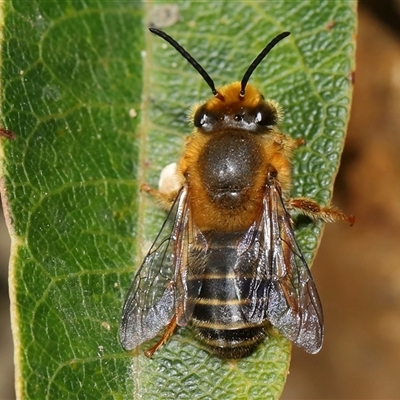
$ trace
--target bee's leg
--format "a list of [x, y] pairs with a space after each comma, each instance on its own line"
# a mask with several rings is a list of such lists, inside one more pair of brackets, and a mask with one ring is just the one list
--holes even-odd
[[169, 210], [177, 196], [177, 192], [173, 192], [167, 193], [162, 192], [153, 188], [146, 183], [145, 183], [140, 186], [140, 190], [145, 192], [149, 194], [155, 198], [165, 210]]
[[287, 200], [287, 207], [290, 209], [295, 209], [307, 216], [313, 219], [318, 219], [322, 220], [326, 222], [333, 222], [339, 220], [343, 220], [348, 221], [352, 226], [355, 222], [355, 217], [352, 215], [348, 216], [340, 210], [333, 206], [321, 206], [316, 202], [312, 200], [305, 198], [296, 198]]
[[152, 358], [153, 354], [163, 345], [164, 345], [173, 334], [177, 325], [176, 319], [176, 315], [175, 314], [165, 329], [163, 335], [159, 341], [151, 348], [144, 352], [145, 356], [149, 358]]
[[170, 209], [184, 183], [184, 178], [182, 174], [178, 171], [178, 167], [176, 163], [173, 163], [166, 166], [162, 171], [160, 175], [159, 184], [159, 190], [153, 189], [146, 183], [141, 185], [141, 191], [144, 191], [156, 198], [162, 207], [166, 210]]
[[282, 133], [280, 133], [275, 136], [274, 140], [275, 142], [287, 157], [290, 158], [293, 150], [297, 149], [297, 148], [306, 144], [306, 141], [302, 138], [295, 139]]
[[294, 139], [293, 142], [293, 149], [295, 149], [299, 147], [303, 146], [307, 143], [306, 142], [304, 138], [297, 138], [299, 139]]

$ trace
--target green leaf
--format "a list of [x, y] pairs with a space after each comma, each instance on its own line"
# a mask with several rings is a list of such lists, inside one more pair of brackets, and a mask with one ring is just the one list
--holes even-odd
[[[251, 80], [267, 97], [278, 100], [286, 113], [282, 131], [308, 141], [294, 156], [293, 196], [305, 195], [323, 203], [329, 202], [344, 140], [351, 96], [350, 76], [354, 68], [355, 3], [346, 1], [260, 2], [180, 2], [172, 7], [166, 3], [156, 3], [165, 13], [154, 13], [154, 4], [122, 1], [86, 1], [6, 0], [2, 2], [1, 91], [1, 114], [3, 127], [15, 132], [16, 140], [1, 139], [2, 196], [13, 243], [10, 275], [13, 327], [16, 350], [16, 385], [19, 398], [156, 399], [271, 399], [280, 397], [289, 367], [290, 344], [275, 331], [250, 357], [233, 362], [212, 357], [196, 340], [190, 328], [179, 329], [172, 339], [149, 360], [140, 354], [132, 357], [121, 349], [117, 338], [122, 303], [144, 251], [160, 227], [165, 215], [147, 195], [139, 195], [138, 185], [146, 181], [155, 187], [161, 168], [178, 159], [184, 138], [190, 131], [187, 121], [187, 113], [192, 104], [210, 97], [210, 90], [201, 78], [176, 51], [148, 32], [145, 26], [150, 20], [170, 26], [164, 29], [179, 41], [207, 70], [218, 86], [239, 80], [249, 64], [270, 39], [287, 29], [293, 34], [277, 46], [256, 70]], [[311, 261], [321, 235], [322, 225], [303, 222], [297, 233], [306, 257]]]

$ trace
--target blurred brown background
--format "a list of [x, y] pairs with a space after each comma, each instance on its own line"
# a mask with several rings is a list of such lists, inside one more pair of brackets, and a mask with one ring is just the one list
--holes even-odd
[[[334, 203], [347, 212], [356, 214], [356, 225], [350, 228], [345, 222], [327, 225], [313, 271], [324, 306], [326, 333], [324, 347], [319, 354], [311, 356], [297, 349], [293, 350], [291, 369], [282, 399], [400, 399], [400, 30], [400, 1], [364, 0], [359, 4], [359, 26], [354, 99], [346, 147], [336, 185]], [[14, 399], [11, 337], [7, 283], [9, 239], [1, 217], [0, 229], [0, 400]]]

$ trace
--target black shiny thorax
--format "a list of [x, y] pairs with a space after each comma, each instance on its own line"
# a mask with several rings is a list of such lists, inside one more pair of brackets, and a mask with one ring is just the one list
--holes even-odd
[[214, 135], [208, 140], [201, 153], [198, 160], [204, 172], [202, 176], [203, 183], [210, 200], [218, 205], [227, 208], [234, 208], [239, 207], [247, 200], [248, 192], [254, 185], [256, 177], [256, 173], [261, 164], [261, 145], [255, 134], [244, 130], [231, 129], [227, 129]]

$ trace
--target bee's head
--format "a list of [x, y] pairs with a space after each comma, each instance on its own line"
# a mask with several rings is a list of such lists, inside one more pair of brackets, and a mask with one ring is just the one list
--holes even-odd
[[200, 64], [180, 45], [171, 37], [164, 32], [154, 28], [150, 28], [151, 32], [159, 36], [165, 40], [171, 45], [194, 67], [208, 84], [215, 97], [192, 110], [192, 119], [194, 126], [203, 132], [211, 132], [218, 128], [234, 128], [243, 129], [255, 132], [264, 132], [269, 130], [278, 123], [281, 117], [281, 110], [278, 104], [271, 100], [265, 100], [262, 94], [252, 85], [247, 83], [255, 69], [275, 45], [290, 34], [289, 32], [283, 32], [270, 41], [267, 45], [250, 65], [246, 71], [241, 81], [224, 86], [217, 90], [212, 79]]
[[241, 96], [242, 82], [235, 82], [218, 89], [217, 95], [192, 110], [192, 119], [194, 126], [204, 133], [215, 131], [220, 128], [231, 128], [242, 129], [254, 132], [265, 132], [271, 129], [280, 122], [282, 114], [280, 106], [274, 100], [266, 100], [256, 87], [250, 84], [246, 86], [245, 94]]

